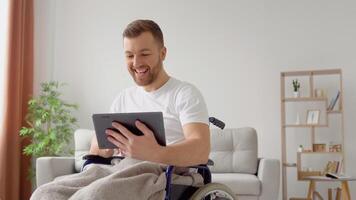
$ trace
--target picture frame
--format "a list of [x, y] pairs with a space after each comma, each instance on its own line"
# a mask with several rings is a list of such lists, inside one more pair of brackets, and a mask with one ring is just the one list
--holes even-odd
[[320, 114], [320, 110], [314, 109], [312, 110], [307, 110], [307, 115], [306, 124], [311, 125], [315, 125], [319, 124]]
[[324, 170], [324, 174], [329, 173], [334, 173], [334, 174], [338, 173], [338, 170], [340, 162], [338, 161], [328, 161]]

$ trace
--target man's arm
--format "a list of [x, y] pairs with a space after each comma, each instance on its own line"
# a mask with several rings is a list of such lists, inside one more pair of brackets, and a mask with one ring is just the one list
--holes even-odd
[[99, 149], [97, 139], [95, 135], [92, 137], [90, 149], [89, 152], [89, 154], [93, 155], [97, 155], [108, 158], [109, 157], [113, 156], [114, 152], [113, 149]]
[[178, 166], [191, 166], [201, 164], [206, 164], [208, 160], [210, 151], [210, 136], [209, 127], [207, 124], [199, 123], [189, 123], [183, 126], [183, 130], [185, 138], [184, 140], [179, 142], [162, 148], [157, 155], [157, 162]]
[[203, 123], [189, 123], [183, 126], [183, 130], [185, 138], [183, 141], [167, 146], [160, 146], [155, 139], [153, 132], [142, 123], [137, 120], [136, 127], [145, 135], [141, 136], [137, 136], [133, 134], [123, 126], [120, 124], [115, 122], [112, 124], [120, 133], [111, 130], [107, 130], [108, 140], [117, 146], [125, 156], [127, 156], [142, 160], [146, 160], [161, 163], [177, 166], [189, 166], [207, 163], [210, 150], [210, 134], [208, 125]]

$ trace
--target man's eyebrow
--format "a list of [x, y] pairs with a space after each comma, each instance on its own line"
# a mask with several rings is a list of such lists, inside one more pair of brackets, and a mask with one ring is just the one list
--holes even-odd
[[147, 51], [152, 51], [150, 49], [146, 48], [142, 49], [141, 48], [140, 52]]
[[[149, 51], [151, 51], [151, 49], [145, 48], [143, 49], [141, 49], [140, 52]], [[130, 54], [133, 52], [129, 51], [125, 51], [125, 54]]]

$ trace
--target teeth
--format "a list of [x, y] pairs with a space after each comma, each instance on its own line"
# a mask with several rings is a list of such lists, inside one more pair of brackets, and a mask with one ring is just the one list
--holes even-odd
[[135, 73], [144, 73], [148, 71], [148, 69], [140, 70], [136, 70], [138, 69], [134, 70], [137, 72]]

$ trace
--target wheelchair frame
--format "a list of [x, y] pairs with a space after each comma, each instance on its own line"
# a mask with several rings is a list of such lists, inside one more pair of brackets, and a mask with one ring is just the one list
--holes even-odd
[[[166, 173], [166, 181], [167, 179], [166, 188], [166, 193], [165, 200], [185, 200], [190, 198], [199, 188], [199, 187], [190, 186], [182, 185], [178, 185], [172, 184], [172, 176], [174, 168], [174, 166], [168, 166], [165, 173]], [[198, 169], [198, 173], [201, 174], [204, 180], [204, 185], [210, 183], [211, 183], [211, 174], [209, 168], [205, 165], [200, 165], [196, 166], [188, 167], [189, 168], [194, 168]]]
[[[166, 191], [165, 200], [183, 200], [190, 199], [193, 194], [200, 188], [198, 187], [172, 184], [172, 176], [174, 168], [175, 167], [171, 165], [169, 166], [168, 166], [165, 173], [167, 182], [166, 185]], [[208, 165], [214, 165], [213, 161], [209, 159], [207, 164], [203, 164], [195, 166], [191, 166], [187, 168], [196, 168], [198, 173], [202, 176], [204, 181], [204, 185], [211, 183], [212, 181], [210, 169], [209, 170]], [[221, 129], [224, 129], [225, 125], [225, 123], [216, 118], [213, 117], [209, 117], [209, 122], [213, 124]]]
[[[169, 165], [165, 171], [166, 179], [166, 185], [165, 192], [166, 190], [165, 200], [186, 200], [191, 198], [200, 188], [200, 187], [189, 186], [185, 185], [172, 184], [172, 177], [173, 171], [175, 166]], [[212, 182], [211, 173], [207, 165], [214, 165], [213, 161], [209, 159], [208, 163], [195, 166], [186, 167], [191, 169], [193, 168], [197, 169], [197, 173], [199, 173], [203, 178], [204, 182], [204, 186]], [[88, 164], [92, 163], [109, 164], [113, 158], [119, 158], [123, 159], [124, 157], [119, 156], [115, 156], [110, 158], [104, 158], [100, 156], [94, 155], [85, 155], [82, 159], [86, 160], [82, 168]], [[225, 123], [213, 117], [209, 117], [209, 122], [223, 130], [226, 124]], [[231, 191], [219, 190], [231, 194]], [[219, 199], [232, 200], [225, 198], [217, 198]], [[236, 199], [232, 193], [233, 196], [232, 199]], [[230, 190], [228, 187], [226, 190]], [[206, 199], [208, 198], [203, 198]]]

